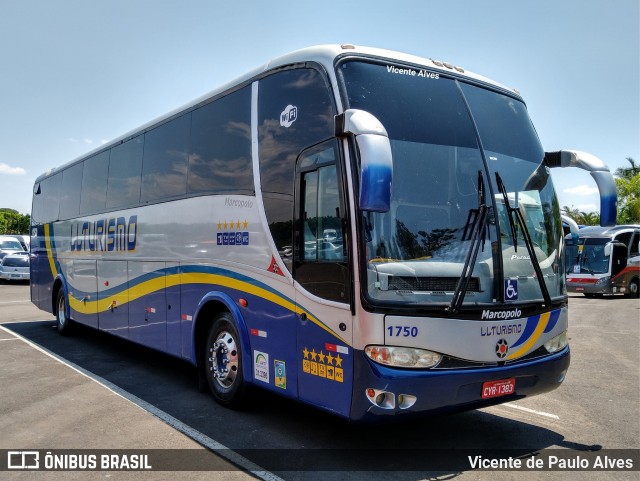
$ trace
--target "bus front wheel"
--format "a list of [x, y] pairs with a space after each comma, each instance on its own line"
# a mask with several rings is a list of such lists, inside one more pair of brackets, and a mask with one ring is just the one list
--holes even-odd
[[636, 298], [640, 297], [640, 282], [638, 279], [634, 279], [630, 281], [628, 288], [628, 292], [627, 296], [632, 298]]
[[69, 335], [71, 332], [71, 320], [67, 317], [66, 312], [66, 299], [63, 288], [60, 288], [57, 293], [56, 302], [56, 313], [57, 329], [60, 334], [65, 335]]
[[220, 404], [227, 407], [236, 408], [243, 406], [246, 390], [246, 384], [243, 377], [242, 366], [243, 359], [239, 335], [230, 313], [222, 313], [215, 318], [208, 332], [204, 355], [204, 368], [208, 386], [215, 400]]

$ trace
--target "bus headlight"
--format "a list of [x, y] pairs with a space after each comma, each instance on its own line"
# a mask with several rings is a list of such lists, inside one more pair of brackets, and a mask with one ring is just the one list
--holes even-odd
[[554, 353], [561, 350], [568, 345], [567, 336], [567, 331], [564, 331], [559, 335], [548, 341], [543, 345], [549, 353]]
[[442, 355], [431, 351], [421, 349], [404, 347], [384, 346], [379, 346], [374, 345], [365, 347], [365, 354], [374, 362], [389, 366], [408, 368], [430, 368], [435, 366], [442, 360]]
[[609, 277], [611, 276], [606, 276], [601, 278], [596, 281], [595, 286], [603, 286], [608, 284], [611, 278]]

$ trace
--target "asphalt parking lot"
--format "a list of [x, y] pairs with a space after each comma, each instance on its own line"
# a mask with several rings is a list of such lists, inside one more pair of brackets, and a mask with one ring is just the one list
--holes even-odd
[[[576, 295], [570, 297], [570, 340], [573, 361], [564, 385], [551, 393], [481, 410], [387, 426], [354, 426], [314, 409], [256, 390], [253, 406], [245, 411], [230, 411], [215, 404], [208, 395], [199, 393], [194, 369], [186, 363], [89, 329], [79, 329], [75, 337], [62, 337], [56, 332], [52, 316], [35, 308], [29, 301], [29, 285], [1, 284], [0, 297], [0, 450], [84, 450], [88, 453], [152, 453], [161, 464], [172, 457], [183, 460], [176, 473], [164, 471], [101, 472], [0, 472], [0, 479], [68, 479], [95, 479], [99, 477], [136, 480], [175, 479], [364, 479], [514, 479], [511, 470], [446, 469], [430, 472], [403, 467], [398, 453], [456, 450], [478, 451], [514, 449], [530, 453], [546, 450], [584, 454], [601, 452], [635, 455], [640, 447], [640, 300], [618, 298], [589, 299]], [[637, 464], [634, 471], [611, 469], [595, 472], [566, 469], [559, 472], [522, 472], [523, 479], [638, 479]], [[274, 469], [295, 456], [301, 469]], [[387, 453], [389, 459], [358, 457], [359, 453]]]

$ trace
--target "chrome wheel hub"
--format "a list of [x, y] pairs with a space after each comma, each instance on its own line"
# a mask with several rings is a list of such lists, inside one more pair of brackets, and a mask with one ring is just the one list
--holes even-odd
[[223, 331], [217, 337], [215, 342], [209, 347], [209, 370], [212, 377], [221, 387], [228, 388], [232, 386], [238, 373], [238, 352], [235, 339], [230, 333]]

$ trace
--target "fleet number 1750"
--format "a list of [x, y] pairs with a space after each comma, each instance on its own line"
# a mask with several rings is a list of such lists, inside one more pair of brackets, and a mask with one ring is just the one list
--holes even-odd
[[387, 326], [389, 337], [418, 337], [418, 327], [414, 326], [411, 327], [407, 326]]

